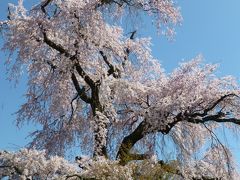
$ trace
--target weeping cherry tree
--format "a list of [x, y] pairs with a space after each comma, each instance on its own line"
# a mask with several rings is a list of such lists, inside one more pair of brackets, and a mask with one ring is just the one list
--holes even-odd
[[[28, 76], [27, 91], [25, 95], [26, 100], [17, 113], [16, 124], [20, 125], [26, 122], [39, 124], [41, 128], [31, 133], [33, 139], [26, 150], [13, 154], [6, 152], [0, 153], [0, 175], [15, 177], [21, 176], [34, 178], [34, 175], [43, 178], [80, 178], [76, 169], [59, 157], [54, 156], [47, 160], [48, 155], [56, 155], [63, 156], [69, 148], [80, 145], [79, 152], [88, 152], [92, 159], [104, 158], [108, 165], [116, 161], [124, 168], [136, 160], [151, 159], [156, 151], [156, 142], [164, 141], [164, 137], [168, 137], [176, 150], [176, 158], [179, 165], [178, 170], [173, 173], [178, 179], [224, 178], [237, 178], [238, 174], [235, 170], [233, 157], [230, 150], [219, 139], [215, 132], [221, 127], [228, 128], [237, 134], [240, 123], [240, 89], [235, 79], [229, 76], [220, 78], [214, 74], [217, 65], [203, 64], [201, 55], [187, 62], [183, 62], [170, 74], [165, 73], [158, 60], [151, 55], [151, 38], [139, 38], [137, 28], [129, 32], [122, 28], [120, 21], [130, 15], [145, 16], [152, 19], [158, 31], [163, 32], [169, 37], [174, 34], [174, 26], [181, 23], [182, 18], [176, 2], [169, 0], [43, 0], [29, 9], [24, 8], [23, 0], [19, 0], [17, 5], [9, 4], [7, 20], [0, 22], [4, 43], [3, 50], [8, 53], [10, 57], [6, 60], [9, 78], [16, 81], [24, 71]], [[130, 179], [132, 173], [126, 169], [121, 169], [122, 174], [126, 175], [125, 179]], [[148, 151], [136, 151], [138, 143]], [[202, 150], [201, 158], [196, 159], [195, 155]], [[42, 167], [42, 170], [37, 168], [33, 171], [32, 166]], [[163, 165], [165, 161], [157, 160]], [[88, 170], [89, 175], [94, 171]], [[31, 158], [36, 156], [40, 158]]]

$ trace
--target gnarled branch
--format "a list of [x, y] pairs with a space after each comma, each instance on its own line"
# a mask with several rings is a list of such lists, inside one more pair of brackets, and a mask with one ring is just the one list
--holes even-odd
[[210, 106], [205, 109], [203, 113], [198, 113], [190, 114], [185, 112], [183, 113], [178, 113], [172, 122], [168, 123], [162, 127], [158, 127], [152, 128], [150, 124], [145, 120], [143, 120], [133, 132], [129, 135], [124, 138], [120, 146], [119, 150], [116, 157], [120, 158], [120, 164], [126, 164], [129, 160], [133, 158], [135, 156], [131, 156], [131, 155], [130, 151], [135, 144], [145, 136], [150, 133], [157, 132], [159, 132], [165, 135], [169, 133], [174, 126], [178, 123], [182, 121], [186, 121], [190, 123], [199, 124], [199, 123], [204, 124], [205, 122], [214, 121], [212, 122], [223, 123], [228, 122], [240, 125], [240, 119], [234, 118], [226, 118], [226, 114], [220, 111], [217, 113], [213, 115], [208, 115], [208, 111], [209, 112], [215, 108], [220, 103], [225, 99], [228, 97], [234, 96], [238, 97], [237, 95], [233, 94], [229, 94], [225, 95], [220, 98]]

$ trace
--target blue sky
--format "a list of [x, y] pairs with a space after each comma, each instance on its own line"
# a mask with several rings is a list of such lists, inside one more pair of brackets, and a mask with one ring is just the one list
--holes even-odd
[[[183, 60], [188, 60], [199, 54], [203, 55], [206, 63], [218, 63], [220, 66], [217, 72], [218, 76], [229, 75], [233, 75], [238, 78], [240, 77], [240, 10], [240, 0], [203, 0], [199, 1], [195, 0], [178, 1], [184, 19], [181, 26], [177, 27], [177, 33], [174, 41], [170, 42], [164, 37], [156, 35], [156, 32], [152, 26], [147, 25], [143, 25], [144, 31], [141, 35], [149, 34], [152, 38], [153, 48], [152, 48], [154, 56], [160, 60], [164, 68], [169, 72], [178, 65], [179, 62]], [[0, 149], [7, 149], [16, 150], [25, 145], [31, 139], [26, 139], [27, 134], [35, 127], [32, 125], [24, 125], [21, 129], [17, 129], [14, 125], [15, 116], [14, 114], [24, 101], [23, 95], [26, 88], [26, 77], [22, 79], [17, 87], [14, 87], [14, 84], [6, 80], [6, 73], [4, 65], [4, 61], [6, 57], [3, 52], [0, 52], [0, 137]], [[2, 20], [6, 17], [7, 7], [7, 3], [16, 1], [0, 0], [0, 19]], [[236, 145], [236, 141], [229, 142], [235, 152], [239, 151], [239, 147]], [[24, 0], [25, 4], [29, 6], [34, 1], [28, 0]], [[2, 46], [2, 39], [0, 39], [0, 43]], [[226, 136], [231, 139], [230, 135]], [[237, 159], [240, 159], [239, 154]]]

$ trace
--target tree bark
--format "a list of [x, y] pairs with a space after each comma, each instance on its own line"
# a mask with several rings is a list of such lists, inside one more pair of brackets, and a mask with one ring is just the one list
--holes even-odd
[[92, 90], [91, 97], [91, 106], [95, 120], [94, 118], [94, 128], [93, 126], [94, 132], [94, 138], [95, 142], [94, 143], [94, 148], [93, 157], [102, 156], [108, 157], [107, 156], [107, 147], [106, 141], [107, 143], [108, 126], [109, 122], [107, 118], [104, 114], [104, 109], [100, 101], [99, 94], [100, 82], [95, 82], [93, 87], [90, 89]]
[[[124, 165], [128, 162], [132, 160], [134, 160], [133, 159], [135, 155], [131, 154], [130, 151], [137, 141], [138, 141], [144, 137], [147, 133], [144, 133], [145, 122], [143, 120], [134, 131], [129, 135], [124, 138], [120, 146], [119, 150], [117, 154], [117, 156], [120, 160], [120, 164], [123, 165]], [[138, 160], [141, 158], [137, 158]]]
[[148, 156], [150, 155], [142, 154], [131, 154], [130, 151], [136, 143], [148, 134], [155, 132], [160, 132], [163, 134], [168, 134], [173, 127], [179, 122], [183, 120], [182, 118], [182, 114], [180, 112], [176, 117], [174, 121], [167, 124], [164, 127], [160, 128], [158, 127], [152, 128], [151, 124], [150, 124], [145, 120], [143, 120], [133, 132], [129, 135], [124, 138], [120, 146], [119, 150], [116, 157], [120, 159], [120, 164], [124, 165], [128, 162], [134, 160], [143, 160], [150, 157]]

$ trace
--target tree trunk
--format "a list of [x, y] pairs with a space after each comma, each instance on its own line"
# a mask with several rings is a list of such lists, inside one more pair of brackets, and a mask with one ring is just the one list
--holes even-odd
[[107, 156], [107, 147], [106, 149], [107, 143], [107, 138], [108, 130], [109, 120], [104, 114], [104, 109], [100, 102], [99, 97], [99, 91], [100, 83], [98, 82], [97, 81], [92, 89], [92, 100], [91, 105], [94, 117], [93, 127], [94, 133], [94, 148], [93, 157], [102, 156], [108, 157]]
[[124, 165], [128, 162], [132, 160], [140, 160], [146, 158], [144, 155], [131, 154], [130, 151], [135, 144], [135, 143], [141, 139], [146, 135], [149, 133], [144, 131], [144, 130], [146, 126], [146, 122], [144, 121], [142, 121], [134, 131], [129, 135], [124, 138], [120, 146], [119, 150], [117, 154], [117, 156], [120, 160], [120, 164]]
[[94, 149], [93, 156], [95, 157], [99, 156], [103, 156], [107, 157], [107, 147], [106, 149], [107, 141], [108, 127], [109, 121], [107, 117], [102, 113], [98, 111], [97, 111], [95, 116], [94, 119], [93, 126], [94, 124], [93, 130], [94, 128]]

